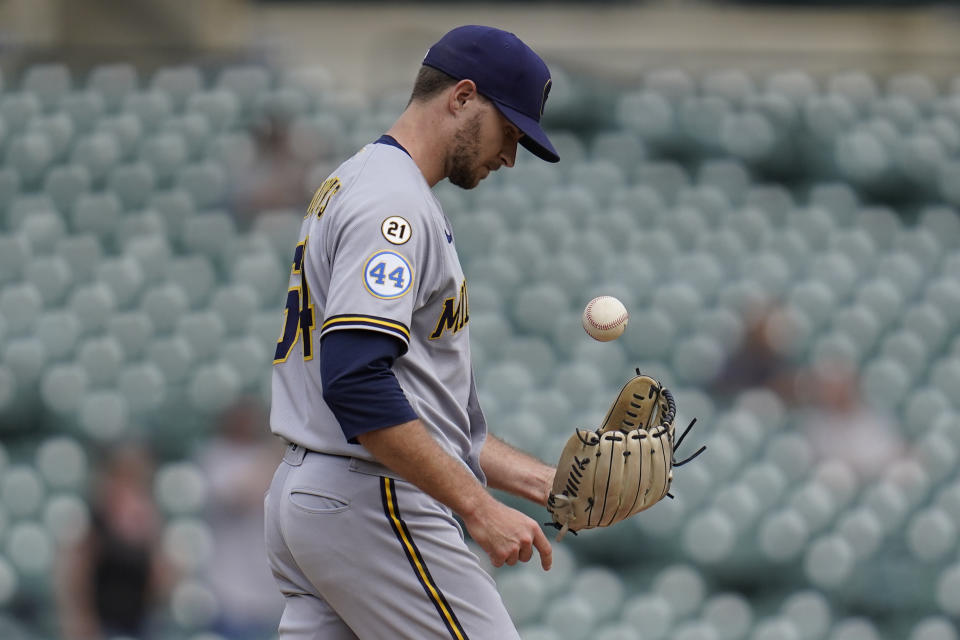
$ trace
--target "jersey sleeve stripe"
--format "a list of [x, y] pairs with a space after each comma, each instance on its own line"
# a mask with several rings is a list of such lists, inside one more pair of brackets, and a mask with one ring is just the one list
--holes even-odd
[[410, 329], [402, 323], [386, 318], [364, 315], [338, 315], [325, 319], [322, 325], [320, 334], [321, 338], [326, 332], [343, 329], [372, 329], [389, 333], [398, 337], [405, 343], [409, 345], [410, 337]]

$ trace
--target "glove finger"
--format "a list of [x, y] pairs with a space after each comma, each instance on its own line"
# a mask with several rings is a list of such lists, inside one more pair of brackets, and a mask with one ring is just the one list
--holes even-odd
[[624, 445], [628, 435], [619, 431], [612, 431], [602, 434], [596, 457], [596, 474], [594, 478], [594, 496], [595, 502], [588, 525], [597, 526], [607, 526], [613, 523], [619, 508], [623, 484], [624, 461], [623, 456]]
[[651, 452], [650, 460], [651, 464], [652, 477], [649, 489], [641, 501], [641, 510], [648, 508], [662, 499], [668, 492], [672, 478], [672, 448], [669, 434], [667, 430], [662, 428], [657, 428], [650, 434]]
[[636, 512], [635, 508], [649, 487], [652, 476], [650, 461], [650, 445], [648, 433], [641, 429], [636, 429], [628, 433], [625, 441], [623, 454], [625, 467], [622, 483], [622, 497], [620, 506], [615, 517], [615, 521], [621, 520]]

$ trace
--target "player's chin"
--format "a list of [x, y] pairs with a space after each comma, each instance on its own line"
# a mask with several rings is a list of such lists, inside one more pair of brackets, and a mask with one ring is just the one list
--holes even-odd
[[484, 170], [482, 174], [478, 171], [470, 174], [449, 175], [450, 182], [459, 187], [466, 190], [472, 189], [478, 186], [481, 181], [489, 175], [489, 170]]

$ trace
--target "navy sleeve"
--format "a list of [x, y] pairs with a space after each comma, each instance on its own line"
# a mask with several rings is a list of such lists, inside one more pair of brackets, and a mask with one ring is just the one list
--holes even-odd
[[406, 346], [401, 340], [377, 331], [355, 330], [346, 329], [327, 333], [321, 338], [320, 361], [324, 400], [338, 421], [349, 443], [358, 444], [357, 435], [414, 420], [418, 417], [407, 400], [391, 368], [393, 363], [405, 350]]

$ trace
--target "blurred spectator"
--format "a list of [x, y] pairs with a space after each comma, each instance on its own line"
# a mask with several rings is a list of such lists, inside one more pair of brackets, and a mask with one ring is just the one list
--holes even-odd
[[213, 629], [228, 640], [249, 640], [273, 637], [284, 605], [267, 564], [264, 538], [263, 499], [281, 455], [281, 443], [269, 433], [266, 409], [258, 401], [247, 397], [225, 410], [219, 419], [217, 434], [204, 445], [197, 457], [197, 463], [207, 476], [209, 494], [207, 518], [214, 541], [213, 555], [208, 564], [206, 578], [218, 600], [220, 616]]
[[149, 450], [137, 444], [121, 444], [107, 451], [96, 478], [91, 497], [91, 524], [87, 534], [71, 547], [65, 550], [57, 575], [58, 606], [63, 636], [66, 640], [91, 640], [117, 637], [148, 638], [150, 618], [154, 608], [169, 591], [172, 580], [171, 572], [160, 551], [162, 519], [152, 497], [153, 458]]
[[289, 121], [279, 116], [269, 116], [257, 121], [252, 132], [255, 144], [255, 156], [251, 165], [234, 178], [231, 206], [242, 228], [246, 228], [253, 219], [262, 212], [277, 209], [305, 209], [307, 202], [304, 183], [307, 167], [293, 152], [289, 139]]
[[746, 314], [744, 332], [737, 346], [728, 356], [719, 373], [710, 385], [710, 393], [717, 396], [731, 398], [746, 390], [757, 388], [768, 388], [790, 404], [795, 400], [795, 366], [785, 354], [788, 349], [778, 323], [780, 316], [778, 307], [768, 303], [754, 305]]
[[821, 460], [837, 459], [845, 462], [863, 481], [876, 478], [896, 460], [902, 459], [907, 449], [906, 444], [900, 436], [892, 418], [870, 407], [862, 400], [859, 390], [859, 377], [855, 368], [848, 362], [839, 359], [822, 363], [809, 371], [806, 398], [807, 409], [803, 411], [800, 426], [809, 439], [816, 455]]

